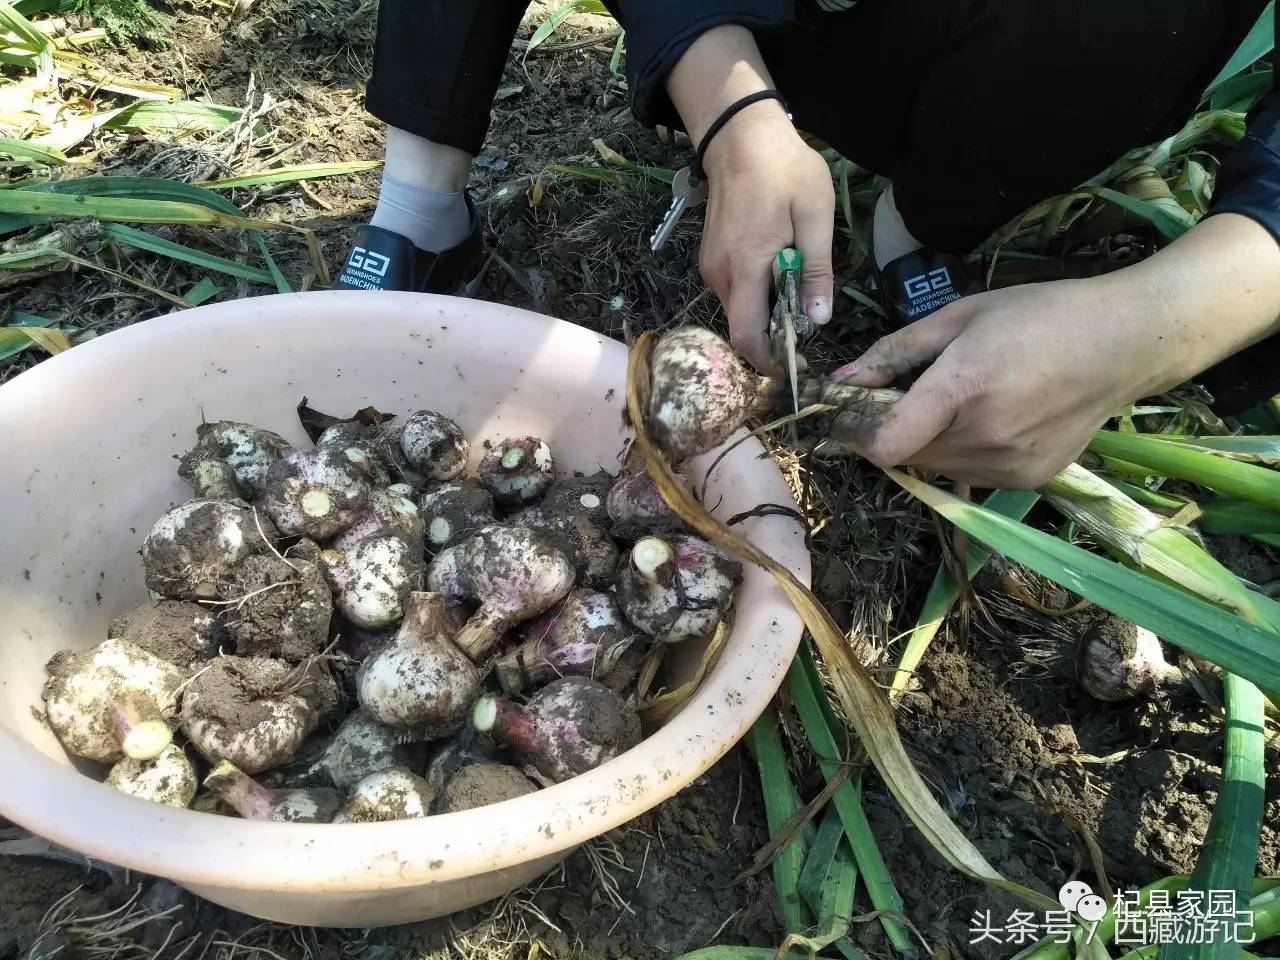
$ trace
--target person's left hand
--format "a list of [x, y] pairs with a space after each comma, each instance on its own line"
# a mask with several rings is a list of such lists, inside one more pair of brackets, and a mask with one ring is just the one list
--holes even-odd
[[833, 437], [880, 466], [915, 465], [976, 486], [1035, 489], [1082, 452], [1097, 429], [1122, 406], [1148, 393], [1165, 379], [1162, 356], [1179, 349], [1178, 337], [1161, 302], [1147, 295], [1121, 272], [1108, 277], [1027, 285], [969, 296], [877, 341], [862, 357], [835, 372], [834, 379], [869, 387], [882, 387], [911, 372], [927, 367], [889, 414], [876, 423], [847, 414], [836, 419]]

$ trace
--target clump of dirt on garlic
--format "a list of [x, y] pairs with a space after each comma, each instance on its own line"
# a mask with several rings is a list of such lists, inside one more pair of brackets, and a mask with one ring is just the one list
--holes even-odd
[[327, 644], [332, 607], [332, 597], [324, 575], [316, 564], [300, 557], [285, 559], [274, 554], [261, 554], [249, 558], [232, 569], [226, 579], [219, 584], [219, 593], [223, 600], [222, 626], [235, 642], [239, 655], [273, 657], [295, 662], [320, 653]]
[[1181, 671], [1167, 661], [1159, 638], [1149, 630], [1135, 625], [1117, 616], [1107, 614], [1095, 621], [1084, 633], [1077, 649], [1076, 667], [1078, 680], [1089, 694], [1098, 700], [1114, 702], [1171, 690], [1182, 685], [1184, 681]]
[[349, 550], [363, 540], [383, 536], [396, 536], [415, 547], [422, 544], [424, 531], [422, 519], [417, 504], [410, 498], [414, 490], [407, 484], [395, 484], [389, 487], [372, 489], [366, 506], [349, 527], [333, 538], [331, 547], [341, 550]]
[[534, 695], [525, 707], [502, 697], [487, 695], [477, 700], [472, 713], [472, 722], [476, 729], [515, 751], [549, 780], [560, 782], [589, 771], [628, 750], [640, 741], [640, 723], [637, 715], [625, 701], [602, 684], [584, 677], [566, 677], [550, 684]]
[[554, 481], [555, 467], [550, 448], [546, 442], [536, 437], [507, 438], [492, 446], [485, 452], [477, 471], [478, 480], [492, 493], [497, 504], [509, 508], [517, 508], [531, 503], [546, 493]]
[[392, 643], [361, 663], [356, 679], [357, 697], [363, 709], [380, 723], [412, 731], [423, 739], [433, 739], [448, 735], [464, 723], [467, 709], [480, 690], [480, 676], [475, 667], [444, 632], [445, 604], [442, 596], [418, 591], [410, 595], [403, 621]]
[[524, 642], [495, 661], [494, 672], [507, 695], [518, 694], [528, 687], [538, 687], [561, 676], [574, 675], [602, 679], [610, 674], [620, 659], [640, 638], [638, 631], [624, 618], [616, 599], [612, 594], [577, 588], [560, 604], [529, 624], [524, 631]]
[[171, 509], [158, 519], [142, 543], [141, 553], [147, 587], [161, 596], [174, 599], [207, 600], [217, 598], [217, 583], [247, 558], [270, 550], [278, 534], [270, 520], [242, 503], [198, 498]]
[[260, 784], [230, 761], [222, 760], [215, 765], [204, 781], [203, 786], [242, 817], [251, 820], [272, 822], [327, 823], [332, 821], [342, 801], [341, 795], [334, 789], [323, 787], [272, 789]]
[[619, 573], [617, 591], [620, 607], [628, 620], [659, 642], [675, 643], [694, 638], [710, 638], [732, 605], [736, 587], [742, 576], [742, 566], [705, 541], [689, 535], [672, 534], [665, 537], [649, 536], [637, 541]]
[[177, 690], [186, 678], [186, 672], [126, 640], [110, 639], [86, 650], [72, 650], [56, 653], [45, 666], [49, 675], [42, 692], [48, 724], [68, 753], [94, 761], [112, 764], [125, 757], [142, 761], [158, 757], [173, 740], [169, 722], [175, 712]]
[[197, 779], [193, 766], [180, 747], [171, 743], [157, 756], [151, 759], [141, 760], [126, 757], [113, 765], [105, 780], [108, 785], [128, 795], [158, 803], [183, 808], [190, 805], [197, 792]]
[[449, 481], [461, 476], [465, 469], [471, 448], [460, 426], [448, 416], [429, 410], [422, 410], [414, 413], [406, 419], [400, 432], [400, 447], [410, 466], [425, 478], [436, 481]]
[[506, 630], [545, 611], [567, 594], [576, 580], [576, 570], [569, 558], [533, 531], [526, 528], [494, 525], [483, 529], [477, 535], [438, 554], [427, 571], [427, 589], [443, 595], [450, 604], [465, 601], [479, 602], [479, 607], [453, 642], [477, 663], [487, 656]]
[[423, 574], [421, 552], [398, 536], [375, 536], [361, 541], [349, 550], [326, 549], [320, 556], [333, 593], [334, 605], [343, 616], [358, 626], [367, 629], [377, 629], [391, 626], [403, 616], [405, 603], [410, 593], [420, 587]]
[[191, 486], [196, 498], [239, 499], [250, 502], [261, 495], [267, 474], [272, 465], [292, 449], [287, 440], [277, 434], [249, 424], [232, 421], [203, 422], [196, 428], [197, 440], [196, 445], [179, 460], [178, 475]]
[[268, 473], [260, 503], [284, 536], [305, 536], [318, 541], [326, 540], [346, 529], [354, 523], [369, 500], [370, 488], [364, 472], [343, 453], [321, 448], [313, 450], [295, 450], [273, 465]]
[[277, 767], [291, 759], [301, 743], [338, 704], [337, 682], [320, 666], [312, 661], [295, 665], [275, 658], [222, 656], [213, 661], [193, 678], [182, 696], [182, 729], [196, 749], [209, 761], [229, 760], [240, 769], [251, 774]]
[[216, 655], [218, 647], [218, 626], [211, 607], [192, 602], [160, 599], [148, 601], [130, 608], [112, 619], [107, 629], [107, 638], [127, 640], [157, 657], [185, 669]]
[[499, 757], [496, 749], [488, 738], [481, 736], [469, 722], [448, 738], [437, 742], [435, 751], [426, 766], [425, 777], [436, 792], [438, 798], [442, 795], [446, 784], [459, 770], [476, 763], [498, 762]]
[[448, 781], [438, 802], [438, 813], [448, 813], [477, 808], [523, 796], [535, 792], [537, 788], [519, 769], [506, 764], [491, 762], [479, 762], [460, 768]]
[[[650, 534], [685, 530], [685, 524], [665, 502], [647, 471], [624, 471], [608, 492], [606, 507], [612, 533], [623, 540], [635, 540]], [[684, 475], [677, 473], [677, 479], [686, 484]]]
[[461, 479], [453, 482], [443, 484], [423, 494], [418, 503], [427, 549], [432, 552], [438, 552], [473, 536], [486, 526], [496, 522], [495, 504], [492, 494], [475, 479]]
[[334, 818], [335, 823], [380, 822], [427, 817], [436, 793], [425, 779], [402, 767], [392, 767], [369, 774], [357, 782]]

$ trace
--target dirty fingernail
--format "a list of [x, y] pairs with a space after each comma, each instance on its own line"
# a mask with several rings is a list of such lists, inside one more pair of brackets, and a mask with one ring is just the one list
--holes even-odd
[[831, 375], [831, 379], [836, 380], [841, 380], [849, 378], [859, 372], [858, 365], [858, 361], [854, 361], [837, 368]]
[[830, 298], [823, 296], [814, 296], [805, 301], [805, 312], [810, 321], [817, 324], [825, 324], [831, 319], [832, 311]]

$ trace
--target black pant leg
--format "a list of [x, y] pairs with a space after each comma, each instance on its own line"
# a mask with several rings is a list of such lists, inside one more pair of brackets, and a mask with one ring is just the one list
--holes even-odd
[[850, 12], [814, 17], [808, 24], [761, 39], [771, 71], [791, 103], [799, 125], [814, 132], [857, 163], [893, 178], [897, 204], [911, 233], [930, 247], [958, 253], [973, 248], [1003, 223], [1041, 199], [1072, 189], [1130, 149], [1175, 133], [1194, 108], [1205, 85], [1225, 63], [1264, 6], [1262, 0], [863, 0]]
[[366, 90], [366, 108], [388, 124], [474, 154], [480, 151], [489, 125], [491, 108], [514, 35], [527, 5], [527, 0], [380, 0], [372, 76]]

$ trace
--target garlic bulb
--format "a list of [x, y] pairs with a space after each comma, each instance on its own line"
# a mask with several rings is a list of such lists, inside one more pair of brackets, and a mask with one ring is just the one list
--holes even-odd
[[459, 477], [465, 469], [470, 449], [468, 441], [459, 425], [450, 418], [430, 410], [420, 410], [406, 419], [400, 433], [400, 446], [405, 457], [414, 470], [430, 480], [447, 481]]
[[546, 513], [554, 515], [582, 516], [599, 526], [608, 527], [609, 516], [606, 504], [607, 498], [615, 482], [615, 478], [602, 469], [591, 475], [578, 476], [554, 483], [548, 491], [539, 505]]
[[423, 494], [418, 502], [427, 548], [432, 552], [437, 552], [471, 537], [496, 520], [495, 506], [492, 494], [475, 480], [462, 479], [455, 482], [443, 484]]
[[566, 677], [543, 687], [524, 708], [502, 697], [487, 695], [477, 701], [472, 714], [474, 728], [519, 753], [548, 779], [560, 782], [589, 771], [628, 750], [640, 741], [640, 724], [637, 715], [622, 699], [598, 682], [582, 677]]
[[425, 780], [403, 767], [392, 767], [369, 774], [354, 785], [349, 796], [334, 818], [335, 823], [381, 822], [428, 817], [435, 793]]
[[[624, 472], [608, 492], [606, 505], [613, 535], [625, 540], [636, 540], [646, 535], [683, 530], [685, 525], [663, 499], [650, 475], [644, 469], [634, 472]], [[677, 479], [685, 483], [683, 475], [677, 473]]]
[[398, 536], [377, 536], [361, 541], [348, 551], [326, 550], [321, 556], [333, 593], [334, 605], [343, 616], [359, 627], [372, 630], [390, 626], [403, 616], [405, 602], [409, 594], [421, 586], [422, 562], [420, 553]]
[[576, 571], [570, 560], [533, 531], [520, 527], [489, 526], [468, 540], [442, 551], [431, 564], [427, 573], [427, 589], [442, 594], [449, 603], [471, 600], [479, 603], [479, 607], [453, 642], [475, 661], [483, 660], [506, 630], [546, 610], [568, 593], [576, 578]]
[[195, 747], [209, 761], [229, 760], [246, 773], [257, 773], [289, 762], [305, 739], [338, 703], [337, 684], [327, 672], [314, 665], [295, 665], [273, 658], [224, 656], [216, 659], [194, 677], [182, 696], [182, 729]]
[[197, 426], [197, 444], [180, 459], [178, 475], [192, 487], [196, 497], [255, 500], [262, 492], [267, 473], [273, 464], [292, 449], [287, 440], [277, 434], [246, 423], [231, 421], [205, 422]]
[[357, 673], [356, 686], [359, 703], [371, 717], [381, 723], [411, 730], [426, 740], [448, 735], [463, 723], [468, 708], [479, 691], [480, 677], [474, 666], [444, 633], [444, 599], [432, 593], [412, 593], [409, 598], [404, 618], [394, 642], [365, 660]]
[[1102, 701], [1120, 701], [1139, 696], [1150, 696], [1162, 688], [1177, 684], [1182, 680], [1182, 672], [1166, 661], [1160, 641], [1151, 631], [1133, 624], [1117, 616], [1108, 614], [1092, 624], [1085, 632], [1077, 649], [1077, 675], [1081, 684], [1090, 695]]
[[382, 423], [367, 423], [356, 421], [338, 421], [327, 428], [316, 439], [316, 448], [333, 452], [345, 458], [373, 484], [382, 487], [406, 480], [421, 480], [413, 474], [400, 451], [396, 430]]
[[396, 484], [386, 488], [375, 488], [370, 491], [368, 503], [350, 527], [337, 535], [332, 542], [333, 549], [350, 550], [363, 540], [378, 536], [398, 536], [409, 545], [422, 544], [424, 531], [422, 518], [417, 505], [410, 497], [413, 489], [406, 484]]
[[148, 760], [139, 760], [126, 757], [112, 767], [105, 781], [108, 785], [128, 795], [166, 805], [184, 808], [189, 806], [196, 794], [197, 784], [194, 768], [180, 747], [170, 744], [157, 756]]
[[329, 779], [337, 788], [348, 789], [368, 775], [389, 767], [406, 765], [408, 760], [407, 752], [401, 744], [401, 731], [381, 723], [365, 710], [357, 709], [345, 719], [333, 736], [322, 756], [320, 762]]
[[542, 496], [553, 484], [555, 468], [550, 448], [545, 441], [534, 437], [507, 438], [487, 449], [477, 469], [478, 480], [493, 494], [496, 503], [511, 508], [527, 505]]
[[710, 544], [692, 536], [675, 534], [665, 537], [646, 537], [635, 543], [628, 563], [620, 571], [617, 590], [620, 607], [629, 621], [659, 642], [676, 643], [687, 639], [710, 637], [732, 605], [735, 589], [742, 576], [741, 564], [725, 556]]
[[507, 695], [518, 694], [527, 687], [537, 687], [561, 676], [574, 675], [602, 679], [610, 673], [620, 658], [640, 637], [639, 632], [626, 621], [613, 595], [576, 587], [559, 606], [555, 606], [527, 626], [523, 644], [495, 661], [495, 674]]
[[290, 789], [271, 789], [261, 785], [231, 762], [224, 760], [216, 764], [204, 781], [204, 786], [243, 817], [251, 820], [273, 822], [329, 823], [333, 818], [342, 800], [336, 790], [322, 787]]
[[344, 455], [327, 449], [293, 451], [272, 466], [267, 476], [261, 500], [262, 506], [284, 536], [305, 536], [317, 540], [326, 540], [352, 525], [368, 501], [370, 488], [363, 472]]
[[185, 669], [216, 655], [218, 645], [216, 620], [209, 607], [191, 602], [161, 599], [148, 601], [131, 608], [114, 618], [108, 626], [107, 638], [127, 640], [163, 660]]
[[143, 542], [141, 552], [147, 586], [158, 594], [173, 599], [214, 599], [217, 594], [217, 582], [227, 576], [232, 568], [249, 557], [268, 551], [277, 533], [267, 517], [255, 515], [252, 509], [242, 504], [215, 500], [193, 500], [172, 509], [158, 519]]
[[543, 509], [541, 504], [534, 504], [509, 519], [509, 524], [534, 530], [543, 536], [547, 542], [561, 551], [574, 563], [579, 584], [599, 589], [608, 589], [613, 583], [619, 557], [617, 545], [606, 531], [581, 515], [551, 513]]
[[50, 727], [69, 754], [109, 764], [126, 757], [139, 760], [155, 759], [173, 741], [168, 722], [175, 712], [178, 687], [186, 678], [185, 672], [125, 640], [111, 639], [86, 650], [61, 651], [52, 657], [46, 667], [49, 675], [42, 692]]

